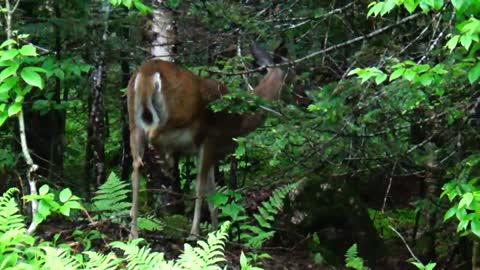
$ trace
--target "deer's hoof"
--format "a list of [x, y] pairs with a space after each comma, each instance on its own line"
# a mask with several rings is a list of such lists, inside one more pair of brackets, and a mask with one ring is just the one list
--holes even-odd
[[199, 238], [199, 234], [190, 233], [190, 234], [186, 239], [187, 242], [194, 242], [198, 240]]

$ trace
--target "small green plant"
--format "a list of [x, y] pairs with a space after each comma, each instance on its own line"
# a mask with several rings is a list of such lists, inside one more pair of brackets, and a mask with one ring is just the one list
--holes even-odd
[[[124, 222], [123, 216], [124, 217], [128, 216], [130, 210], [131, 204], [129, 200], [128, 195], [131, 191], [128, 183], [122, 180], [112, 172], [105, 183], [101, 185], [95, 193], [93, 200], [92, 210], [98, 214], [94, 218], [99, 220], [107, 218], [111, 219], [113, 222], [120, 223]], [[157, 218], [150, 216], [146, 217], [139, 217], [138, 222], [139, 229], [150, 231], [162, 231], [164, 226], [162, 221]]]
[[247, 216], [245, 208], [243, 204], [243, 198], [240, 193], [224, 188], [220, 188], [217, 193], [209, 197], [209, 201], [210, 199], [220, 211], [220, 215], [229, 219], [238, 226], [234, 226], [233, 233], [249, 246], [255, 249], [261, 248], [265, 242], [272, 238], [275, 233], [273, 229], [272, 225], [275, 220], [275, 216], [283, 209], [283, 202], [288, 193], [298, 185], [298, 183], [293, 183], [282, 186], [274, 190], [268, 200], [263, 202], [252, 217]]
[[346, 252], [345, 257], [345, 265], [348, 267], [358, 270], [368, 270], [369, 268], [364, 265], [364, 262], [362, 258], [358, 256], [357, 244], [353, 244]]
[[71, 190], [68, 188], [62, 190], [59, 194], [57, 199], [54, 193], [50, 192], [50, 189], [48, 185], [42, 185], [39, 190], [39, 193], [36, 195], [27, 195], [23, 197], [27, 201], [38, 200], [38, 211], [33, 217], [33, 223], [39, 224], [43, 221], [50, 215], [53, 213], [59, 213], [65, 216], [70, 216], [71, 209], [84, 209], [80, 203], [80, 198], [72, 194]]
[[426, 265], [422, 264], [424, 263], [418, 262], [410, 262], [418, 268], [416, 269], [423, 270], [433, 270], [435, 268], [436, 264], [437, 263], [431, 263], [431, 262]]
[[112, 172], [108, 177], [106, 182], [100, 186], [98, 190], [95, 192], [95, 196], [93, 198], [93, 210], [99, 213], [100, 217], [116, 217], [124, 215], [128, 215], [131, 205], [131, 203], [127, 201], [130, 190], [129, 184], [124, 181], [120, 179]]
[[240, 262], [241, 270], [261, 270], [263, 269], [255, 266], [250, 265], [250, 263], [251, 259], [244, 255], [243, 250], [240, 257]]
[[143, 3], [143, 1], [139, 0], [109, 0], [110, 4], [111, 4], [114, 6], [124, 6], [128, 8], [129, 10], [133, 5], [139, 12], [144, 13], [148, 13], [152, 11], [151, 7], [148, 6]]

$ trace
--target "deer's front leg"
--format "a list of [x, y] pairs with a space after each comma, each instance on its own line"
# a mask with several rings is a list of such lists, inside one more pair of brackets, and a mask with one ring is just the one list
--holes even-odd
[[138, 238], [138, 226], [137, 222], [138, 216], [138, 204], [139, 182], [139, 174], [140, 168], [144, 165], [142, 160], [144, 152], [145, 144], [145, 136], [143, 132], [139, 130], [135, 130], [135, 131], [131, 133], [130, 138], [132, 157], [133, 161], [132, 163], [133, 167], [132, 178], [132, 204], [130, 214], [131, 218], [131, 222], [130, 239], [134, 239]]

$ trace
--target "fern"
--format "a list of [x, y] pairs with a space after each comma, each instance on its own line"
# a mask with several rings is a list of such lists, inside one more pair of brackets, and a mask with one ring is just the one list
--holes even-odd
[[164, 228], [163, 222], [157, 218], [153, 217], [154, 216], [151, 216], [147, 217], [139, 217], [138, 220], [138, 227], [140, 230], [155, 231], [162, 231]]
[[120, 179], [112, 172], [107, 179], [107, 181], [102, 185], [99, 188], [95, 193], [93, 200], [94, 210], [99, 212], [103, 215], [109, 217], [123, 215], [127, 215], [132, 204], [126, 200], [128, 199], [127, 195], [130, 191], [129, 184], [124, 181]]
[[42, 265], [42, 269], [53, 269], [51, 270], [60, 269], [71, 270], [80, 269], [81, 264], [76, 257], [71, 254], [69, 250], [59, 248], [49, 247], [43, 247], [45, 254], [43, 259], [45, 263]]
[[13, 194], [19, 190], [15, 188], [11, 188], [3, 194], [0, 198], [0, 235], [10, 230], [24, 230], [25, 228], [24, 220], [23, 216], [19, 214], [19, 209], [17, 203], [13, 197]]
[[357, 270], [369, 270], [369, 268], [364, 265], [364, 262], [362, 258], [358, 256], [357, 245], [358, 244], [353, 244], [347, 251], [345, 255], [345, 258], [346, 266]]
[[137, 246], [144, 240], [138, 239], [127, 243], [119, 242], [112, 242], [111, 247], [122, 249], [126, 257], [127, 265], [127, 269], [144, 270], [156, 269], [167, 270], [178, 270], [182, 269], [197, 270], [210, 269], [212, 270], [221, 269], [217, 264], [221, 262], [225, 262], [224, 251], [225, 242], [228, 236], [227, 232], [230, 226], [230, 222], [225, 222], [219, 231], [212, 233], [208, 235], [207, 241], [197, 241], [198, 247], [193, 247], [186, 243], [184, 253], [180, 255], [179, 259], [175, 261], [166, 261], [163, 253], [153, 252], [148, 246], [142, 247]]
[[227, 232], [230, 226], [230, 222], [224, 222], [219, 231], [209, 234], [206, 242], [202, 240], [197, 242], [198, 247], [194, 248], [188, 244], [185, 244], [185, 248], [184, 252], [180, 257], [177, 264], [183, 268], [195, 270], [210, 269], [212, 270], [221, 269], [217, 264], [221, 262], [226, 262], [225, 258], [224, 253], [225, 242], [228, 236]]
[[85, 268], [88, 269], [105, 270], [116, 269], [118, 265], [122, 262], [122, 259], [117, 258], [114, 253], [110, 253], [106, 255], [91, 251], [86, 251], [82, 253], [89, 257], [89, 260], [85, 263]]
[[138, 247], [139, 243], [143, 241], [143, 239], [137, 239], [127, 243], [119, 242], [115, 242], [111, 243], [111, 247], [122, 249], [126, 257], [127, 263], [127, 269], [132, 269], [139, 270], [146, 269], [144, 270], [153, 269], [151, 270], [160, 269], [182, 269], [180, 268], [175, 268], [173, 262], [167, 262], [164, 258], [164, 253], [152, 252], [149, 247]]
[[297, 187], [299, 183], [298, 182], [285, 185], [275, 189], [269, 199], [269, 200], [262, 202], [261, 206], [258, 209], [258, 213], [253, 215], [256, 222], [256, 224], [248, 223], [240, 226], [241, 231], [240, 239], [245, 240], [249, 246], [256, 249], [261, 248], [263, 244], [274, 236], [275, 232], [272, 228], [272, 224], [275, 220], [275, 216], [281, 211], [283, 210], [284, 205], [283, 201], [290, 191]]

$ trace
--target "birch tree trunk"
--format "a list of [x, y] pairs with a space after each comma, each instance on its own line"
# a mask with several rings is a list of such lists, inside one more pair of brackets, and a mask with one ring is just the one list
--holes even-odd
[[87, 178], [92, 176], [95, 180], [93, 184], [98, 186], [104, 183], [106, 177], [105, 166], [105, 139], [106, 123], [104, 97], [104, 93], [106, 86], [106, 81], [105, 44], [107, 40], [108, 32], [108, 21], [110, 13], [110, 5], [107, 3], [101, 3], [101, 13], [103, 16], [103, 29], [101, 35], [101, 43], [100, 48], [94, 48], [93, 55], [93, 59], [94, 67], [91, 76], [92, 89], [91, 98], [91, 105], [89, 115], [89, 128], [87, 144], [86, 163]]

